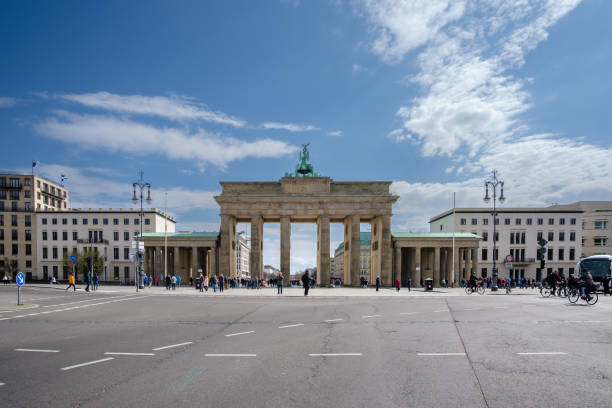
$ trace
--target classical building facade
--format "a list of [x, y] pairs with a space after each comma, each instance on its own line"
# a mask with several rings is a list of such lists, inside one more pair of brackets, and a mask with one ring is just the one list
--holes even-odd
[[18, 271], [24, 272], [28, 281], [37, 275], [38, 268], [37, 247], [37, 231], [35, 219], [36, 211], [59, 211], [68, 209], [69, 191], [58, 183], [35, 175], [2, 173], [0, 177], [0, 276], [11, 274], [13, 279]]
[[[496, 236], [493, 235], [493, 219], [491, 208], [456, 208], [453, 215], [452, 209], [430, 218], [430, 231], [434, 233], [471, 233], [482, 237], [476, 253], [472, 250], [468, 256], [479, 265], [475, 272], [480, 276], [491, 276], [494, 257], [497, 261], [499, 277], [527, 278], [539, 280], [556, 269], [566, 274], [573, 271], [582, 254], [582, 237], [583, 209], [576, 204], [536, 208], [498, 208]], [[548, 241], [545, 270], [541, 272], [538, 251], [538, 241], [540, 237]], [[513, 257], [512, 268], [505, 264], [507, 254]], [[493, 253], [493, 240], [496, 241], [497, 252]]]
[[[371, 276], [371, 270], [370, 266], [371, 258], [371, 232], [360, 232], [360, 276], [370, 282], [374, 281], [375, 277]], [[343, 279], [344, 261], [344, 242], [341, 242], [334, 252], [334, 267], [339, 268], [339, 273], [336, 275], [330, 275]]]
[[[136, 251], [132, 244], [141, 231], [139, 210], [133, 209], [77, 209], [54, 211], [40, 211], [36, 213], [36, 228], [38, 232], [37, 258], [39, 265], [33, 278], [46, 280], [50, 275], [63, 280], [68, 278], [69, 269], [65, 267], [64, 258], [74, 253], [86, 252], [95, 248], [105, 261], [103, 271], [99, 276], [102, 281], [115, 281], [128, 282], [134, 280], [134, 263], [132, 254]], [[167, 230], [173, 234], [175, 227], [175, 219], [157, 209], [144, 210], [142, 232], [155, 232]]]
[[587, 257], [593, 255], [603, 254], [612, 255], [612, 201], [581, 201], [573, 204], [579, 207], [583, 210], [582, 228], [582, 256]]

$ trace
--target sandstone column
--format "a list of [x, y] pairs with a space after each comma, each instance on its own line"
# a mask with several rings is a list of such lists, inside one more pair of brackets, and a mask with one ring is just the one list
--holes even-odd
[[465, 249], [466, 253], [466, 279], [469, 279], [470, 275], [471, 277], [472, 263], [472, 248], [467, 248]]
[[263, 276], [262, 254], [263, 244], [262, 240], [263, 236], [263, 219], [261, 215], [256, 215], [251, 217], [251, 238], [250, 261], [250, 272], [252, 277], [256, 279], [261, 279]]
[[199, 277], [199, 273], [198, 270], [199, 266], [198, 247], [192, 247], [191, 250], [191, 277]]
[[359, 286], [360, 282], [360, 219], [359, 215], [350, 215], [345, 218], [345, 240], [344, 257], [345, 279], [346, 284], [349, 284], [353, 286]]
[[433, 271], [433, 277], [434, 281], [433, 282], [434, 286], [439, 287], [440, 285], [441, 270], [440, 265], [441, 265], [440, 258], [440, 247], [436, 246], [434, 249]]
[[180, 275], [180, 247], [174, 247], [173, 253], [174, 267], [173, 272], [174, 270], [174, 275]]
[[455, 248], [455, 252], [454, 257], [455, 259], [454, 264], [455, 264], [454, 268], [452, 272], [452, 278], [453, 282], [460, 279], [462, 277], [461, 268], [461, 253], [460, 248]]
[[475, 248], [472, 248], [474, 255], [472, 259], [473, 264], [473, 268], [474, 272], [477, 277], [481, 276], [481, 274], [479, 270], [479, 260], [478, 262], [479, 254], [479, 248], [477, 247], [473, 247]]
[[280, 266], [283, 277], [284, 285], [289, 287], [290, 283], [290, 263], [291, 241], [291, 224], [289, 216], [280, 216]]
[[318, 239], [317, 248], [317, 283], [322, 286], [325, 287], [329, 286], [330, 282], [330, 233], [329, 216], [318, 216], [317, 225], [317, 235]]
[[236, 222], [235, 217], [224, 214], [223, 213], [221, 216], [220, 240], [219, 259], [219, 274], [224, 274], [224, 276], [234, 276], [236, 273], [236, 246], [235, 248]]
[[381, 278], [386, 286], [391, 286], [395, 283], [392, 281], [392, 254], [393, 256], [392, 247], [391, 224], [391, 216], [381, 216], [381, 226], [379, 247], [379, 251], [381, 266]]
[[420, 287], [421, 285], [421, 247], [415, 247], [415, 268], [413, 284], [414, 287]]
[[[400, 280], [400, 284], [406, 284], [403, 280], [402, 273], [402, 248], [400, 247], [395, 247], [394, 256], [394, 278]], [[395, 284], [395, 282], [392, 283]]]
[[215, 247], [211, 247], [210, 250], [208, 257], [209, 263], [209, 268], [208, 273], [209, 277], [218, 274], [217, 267], [217, 251]]

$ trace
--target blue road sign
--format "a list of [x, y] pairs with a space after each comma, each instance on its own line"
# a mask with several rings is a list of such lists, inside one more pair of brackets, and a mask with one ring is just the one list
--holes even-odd
[[75, 255], [71, 255], [69, 259], [73, 262], [76, 262], [77, 261], [77, 257]]
[[25, 275], [21, 272], [19, 272], [16, 277], [16, 282], [18, 286], [22, 286], [25, 282]]

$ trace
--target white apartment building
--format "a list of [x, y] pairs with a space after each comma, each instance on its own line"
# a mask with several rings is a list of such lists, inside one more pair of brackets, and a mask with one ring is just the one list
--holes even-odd
[[[74, 253], [80, 253], [92, 247], [96, 248], [105, 261], [104, 270], [100, 277], [101, 281], [129, 282], [134, 276], [134, 264], [131, 255], [136, 251], [132, 247], [132, 241], [138, 238], [141, 231], [139, 210], [133, 209], [76, 209], [57, 211], [40, 211], [36, 213], [37, 249], [38, 268], [34, 273], [34, 279], [48, 279], [49, 275], [61, 280], [67, 280], [70, 270], [65, 266], [64, 258]], [[164, 232], [167, 225], [167, 232], [175, 232], [175, 219], [157, 209], [144, 210], [142, 232]]]
[[240, 234], [236, 234], [236, 261], [237, 265], [236, 269], [238, 278], [250, 278], [250, 247], [248, 244], [246, 239]]
[[[473, 255], [478, 257], [479, 271], [474, 271], [477, 276], [491, 276], [494, 257], [497, 264], [499, 277], [523, 278], [540, 280], [548, 274], [556, 270], [566, 275], [573, 272], [582, 254], [582, 233], [583, 209], [576, 204], [536, 208], [498, 208], [496, 232], [494, 237], [492, 208], [456, 208], [453, 216], [453, 209], [430, 218], [430, 232], [467, 232], [482, 236], [477, 254]], [[545, 270], [541, 272], [538, 248], [539, 237], [548, 241], [545, 262]], [[507, 267], [505, 260], [508, 255], [513, 257], [512, 267]], [[493, 253], [493, 240], [496, 240], [496, 253]]]

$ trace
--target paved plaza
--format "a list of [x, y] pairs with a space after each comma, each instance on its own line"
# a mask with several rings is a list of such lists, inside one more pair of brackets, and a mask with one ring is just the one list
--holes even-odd
[[0, 378], [3, 407], [57, 406], [110, 407], [146, 406], [281, 407], [608, 407], [612, 398], [612, 298], [601, 296], [597, 305], [569, 304], [565, 298], [542, 298], [535, 290], [517, 290], [510, 294], [467, 295], [460, 289], [437, 290], [432, 293], [366, 289], [348, 288], [327, 289], [315, 288], [306, 299], [299, 288], [286, 289], [282, 297], [272, 288], [258, 290], [232, 289], [220, 294], [200, 293], [187, 286], [171, 293], [162, 288], [149, 288], [136, 293], [133, 287], [103, 287], [97, 293], [69, 292], [43, 285], [28, 285], [21, 290], [24, 306], [16, 308], [16, 286], [0, 287]]

